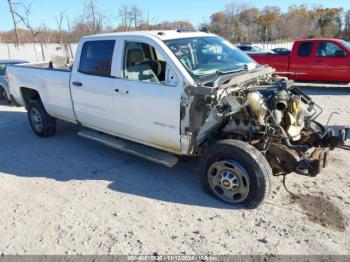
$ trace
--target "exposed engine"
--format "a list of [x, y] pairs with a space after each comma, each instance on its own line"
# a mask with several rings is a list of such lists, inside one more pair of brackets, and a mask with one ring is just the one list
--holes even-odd
[[228, 95], [222, 95], [223, 98], [217, 101], [216, 106], [216, 115], [225, 120], [219, 133], [220, 138], [225, 138], [241, 140], [248, 142], [264, 153], [272, 168], [275, 175], [286, 174], [293, 172], [304, 175], [315, 176], [326, 166], [327, 160], [328, 152], [336, 147], [344, 144], [346, 137], [346, 130], [341, 130], [340, 135], [335, 135], [335, 131], [327, 129], [320, 124], [316, 122], [316, 118], [321, 114], [322, 109], [314, 103], [310, 97], [305, 94], [299, 89], [293, 86], [291, 82], [285, 79], [280, 79], [277, 84], [269, 85], [252, 86], [248, 88], [237, 89]]

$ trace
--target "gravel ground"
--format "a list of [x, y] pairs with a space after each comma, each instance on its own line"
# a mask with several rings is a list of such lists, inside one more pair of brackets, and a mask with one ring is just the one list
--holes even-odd
[[[169, 169], [80, 138], [76, 135], [77, 127], [61, 122], [56, 136], [49, 139], [41, 139], [34, 136], [29, 127], [24, 109], [0, 104], [0, 117], [0, 254], [161, 254], [214, 255], [235, 254], [345, 254], [350, 255], [350, 237], [348, 223], [350, 216], [350, 145], [335, 151], [331, 155], [329, 168], [316, 178], [301, 177], [293, 174], [287, 177], [287, 187], [293, 194], [287, 193], [279, 178], [275, 178], [273, 194], [267, 203], [255, 210], [235, 209], [204, 194], [198, 181], [197, 164], [195, 160], [183, 160], [175, 169]], [[310, 94], [326, 109], [321, 121], [326, 122], [329, 114], [334, 110], [341, 114], [333, 117], [333, 126], [350, 124], [350, 91], [308, 90]]]

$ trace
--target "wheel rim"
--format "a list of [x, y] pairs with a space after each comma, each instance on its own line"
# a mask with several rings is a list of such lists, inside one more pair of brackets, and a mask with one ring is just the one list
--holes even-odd
[[31, 121], [33, 126], [36, 131], [41, 132], [43, 130], [43, 126], [42, 117], [38, 109], [34, 108], [31, 108], [30, 113]]
[[233, 160], [222, 160], [214, 163], [210, 168], [208, 172], [208, 178], [209, 184], [213, 192], [221, 199], [225, 201], [230, 203], [237, 204], [244, 202], [247, 198], [249, 194], [250, 188], [250, 181], [249, 176], [246, 170], [242, 165], [237, 162]]

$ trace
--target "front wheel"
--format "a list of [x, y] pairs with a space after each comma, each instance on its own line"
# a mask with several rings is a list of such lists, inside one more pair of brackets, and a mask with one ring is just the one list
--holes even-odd
[[227, 203], [248, 208], [257, 208], [269, 194], [270, 190], [272, 171], [266, 159], [262, 153], [252, 146], [241, 141], [231, 140], [223, 140], [214, 144], [207, 149], [202, 158], [200, 164], [201, 182], [206, 192]]

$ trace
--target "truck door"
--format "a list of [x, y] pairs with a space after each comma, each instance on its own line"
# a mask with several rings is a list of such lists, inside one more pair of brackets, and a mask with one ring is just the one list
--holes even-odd
[[[112, 63], [116, 40], [95, 40], [93, 41], [86, 41], [82, 46], [80, 52], [80, 60], [76, 62], [72, 72], [71, 81], [71, 90], [75, 113], [78, 120], [82, 125], [103, 131], [109, 132], [113, 132], [115, 125], [115, 120], [114, 101], [113, 97], [114, 93], [114, 84], [115, 78], [111, 77]], [[77, 53], [79, 54], [79, 49]]]
[[347, 53], [341, 46], [334, 42], [328, 41], [319, 41], [317, 46], [317, 50], [315, 64], [315, 69], [317, 73], [317, 79], [321, 81], [336, 82], [343, 81], [345, 82], [349, 80], [348, 71], [349, 73], [349, 58]]
[[158, 44], [148, 39], [143, 39], [140, 42], [137, 37], [133, 38], [124, 38], [120, 45], [120, 77], [116, 81], [114, 93], [117, 126], [118, 132], [123, 136], [139, 142], [174, 152], [180, 152], [180, 115], [182, 84], [178, 73], [176, 74], [164, 50], [158, 46]]
[[296, 42], [293, 48], [292, 55], [291, 53], [289, 64], [289, 71], [296, 74], [289, 77], [292, 79], [297, 80], [308, 81], [315, 80], [315, 65], [313, 61], [315, 60], [315, 52], [314, 43], [311, 41], [307, 41], [305, 42]]

